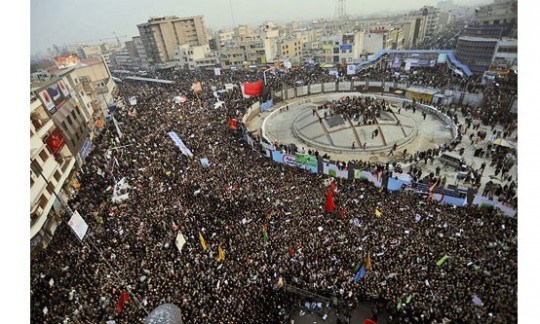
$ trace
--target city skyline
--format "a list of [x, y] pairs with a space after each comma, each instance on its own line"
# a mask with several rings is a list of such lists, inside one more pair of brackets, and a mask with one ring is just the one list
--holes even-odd
[[[336, 0], [319, 0], [291, 2], [276, 0], [267, 8], [261, 4], [255, 7], [247, 0], [233, 0], [216, 2], [211, 9], [207, 3], [193, 3], [185, 1], [159, 0], [154, 1], [154, 6], [148, 8], [143, 0], [122, 0], [111, 2], [100, 0], [92, 2], [72, 2], [64, 0], [51, 0], [46, 3], [41, 0], [32, 0], [30, 4], [30, 27], [31, 37], [30, 51], [32, 55], [45, 52], [54, 45], [61, 46], [74, 43], [95, 41], [107, 39], [114, 42], [117, 35], [122, 43], [138, 35], [137, 25], [146, 22], [150, 17], [169, 16], [187, 17], [188, 16], [203, 15], [206, 28], [214, 30], [230, 28], [243, 24], [256, 26], [268, 21], [279, 23], [317, 19], [332, 19], [335, 14]], [[439, 1], [433, 0], [412, 0], [397, 7], [395, 2], [388, 0], [383, 1], [367, 0], [359, 2], [350, 0], [345, 3], [348, 16], [366, 16], [376, 14], [390, 14], [418, 9], [425, 5], [436, 6]], [[459, 1], [454, 1], [456, 5], [461, 5]], [[303, 16], [297, 16], [300, 11]]]

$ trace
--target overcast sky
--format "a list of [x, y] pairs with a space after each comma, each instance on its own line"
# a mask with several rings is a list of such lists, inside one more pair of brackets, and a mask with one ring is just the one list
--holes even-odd
[[[180, 17], [195, 15], [204, 15], [204, 20], [207, 28], [216, 29], [232, 27], [232, 16], [235, 25], [242, 24], [258, 25], [266, 20], [271, 20], [279, 23], [314, 18], [330, 18], [334, 17], [336, 0], [273, 0], [269, 1], [253, 0], [99, 0], [88, 1], [67, 0], [30, 0], [31, 53], [45, 50], [54, 44], [61, 45], [68, 43], [112, 37], [114, 31], [120, 36], [127, 35], [120, 41], [125, 42], [130, 38], [139, 34], [136, 25], [147, 21], [149, 17], [172, 15]], [[367, 15], [375, 13], [390, 13], [398, 11], [418, 9], [424, 5], [436, 5], [439, 0], [346, 0], [346, 7], [348, 15]], [[458, 0], [453, 3], [463, 2]]]

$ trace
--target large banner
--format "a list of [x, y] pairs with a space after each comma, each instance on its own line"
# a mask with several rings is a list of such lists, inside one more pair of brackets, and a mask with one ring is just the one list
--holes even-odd
[[467, 204], [465, 198], [459, 198], [437, 193], [432, 194], [432, 200], [454, 205], [461, 207], [461, 206], [465, 206]]
[[191, 151], [187, 148], [176, 132], [172, 131], [168, 133], [168, 134], [176, 145], [178, 146], [181, 152], [185, 155], [189, 157], [192, 157], [193, 155]]
[[328, 163], [329, 162], [324, 162], [323, 165], [323, 173], [335, 178], [337, 177], [344, 178], [348, 178], [348, 171], [346, 170], [339, 170], [339, 169], [336, 165]]
[[79, 239], [82, 241], [88, 229], [88, 226], [85, 221], [78, 212], [79, 211], [75, 211], [69, 221], [68, 224]]
[[275, 162], [285, 164], [307, 170], [309, 170], [314, 173], [318, 173], [318, 164], [316, 156], [306, 155], [295, 155], [283, 153], [275, 150], [272, 154], [272, 157]]
[[54, 83], [39, 91], [39, 96], [41, 100], [43, 105], [47, 108], [51, 115], [55, 113], [59, 109], [69, 100], [69, 93], [68, 89], [62, 80], [57, 81], [59, 82]]
[[377, 175], [367, 171], [363, 171], [359, 169], [354, 169], [354, 177], [355, 179], [366, 180], [374, 184], [375, 186], [380, 187], [381, 185], [381, 179], [378, 179]]
[[405, 187], [407, 186], [411, 186], [411, 183], [412, 182], [399, 179], [389, 178], [388, 180], [388, 184], [387, 189], [391, 191], [397, 191], [401, 190]]

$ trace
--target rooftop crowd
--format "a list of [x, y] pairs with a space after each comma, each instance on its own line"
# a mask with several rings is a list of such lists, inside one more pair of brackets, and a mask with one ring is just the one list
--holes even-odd
[[[141, 322], [152, 309], [164, 303], [173, 303], [181, 307], [184, 323], [277, 323], [287, 320], [291, 307], [301, 298], [275, 287], [280, 276], [288, 284], [326, 296], [336, 296], [341, 304], [351, 311], [360, 301], [375, 300], [384, 303], [393, 323], [441, 323], [447, 320], [470, 323], [517, 322], [517, 219], [505, 217], [490, 209], [473, 207], [457, 208], [401, 192], [386, 192], [366, 182], [340, 179], [336, 181], [335, 204], [341, 212], [325, 212], [325, 197], [328, 186], [325, 176], [274, 163], [262, 153], [246, 144], [239, 131], [228, 128], [227, 117], [241, 117], [257, 98], [244, 98], [238, 89], [218, 94], [223, 106], [216, 108], [213, 88], [222, 89], [224, 84], [256, 80], [256, 74], [245, 75], [238, 71], [215, 76], [211, 73], [172, 71], [155, 74], [161, 78], [177, 81], [174, 85], [150, 85], [130, 81], [120, 84], [120, 93], [127, 105], [115, 114], [124, 135], [120, 139], [112, 123], [107, 123], [95, 141], [80, 175], [81, 188], [68, 205], [80, 213], [89, 225], [90, 232], [81, 244], [65, 223], [58, 228], [51, 244], [31, 261], [31, 320], [37, 323], [104, 323], [109, 320], [125, 323]], [[112, 187], [124, 176], [129, 186], [129, 198], [118, 204], [112, 202]], [[287, 73], [285, 79], [323, 81], [306, 68]], [[190, 158], [182, 154], [168, 135], [175, 130], [194, 156]], [[358, 267], [369, 256], [373, 266], [358, 283], [353, 280]], [[187, 241], [181, 252], [175, 247], [175, 237], [181, 232]], [[189, 88], [194, 81], [202, 81], [203, 92], [195, 96]], [[118, 311], [118, 301], [123, 291], [129, 295], [129, 301]], [[187, 96], [187, 102], [175, 103], [171, 98], [180, 94]], [[126, 98], [138, 97], [137, 105], [129, 107]], [[218, 261], [218, 246], [224, 250], [224, 260]], [[498, 109], [492, 101], [483, 113]], [[205, 168], [198, 160], [207, 157], [210, 165]], [[436, 262], [445, 256], [449, 257], [440, 266]], [[204, 239], [207, 249], [200, 243], [199, 232]], [[109, 150], [122, 145], [131, 145], [122, 149]]]

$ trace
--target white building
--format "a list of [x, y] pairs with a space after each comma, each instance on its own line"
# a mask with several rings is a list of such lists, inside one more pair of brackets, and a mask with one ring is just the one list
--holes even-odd
[[179, 45], [175, 54], [175, 59], [176, 65], [180, 67], [180, 68], [192, 70], [197, 67], [202, 68], [209, 67], [213, 67], [217, 62], [218, 64], [218, 59], [214, 53], [210, 49], [208, 44], [197, 46], [190, 46], [189, 44]]
[[503, 66], [513, 70], [517, 70], [518, 60], [517, 51], [518, 53], [517, 43], [517, 39], [503, 39], [498, 41], [496, 49], [492, 61], [492, 65]]
[[261, 38], [264, 42], [264, 47], [266, 59], [267, 62], [274, 62], [278, 54], [278, 50], [277, 41], [279, 38], [280, 34], [278, 26], [270, 22], [268, 22], [262, 31]]

